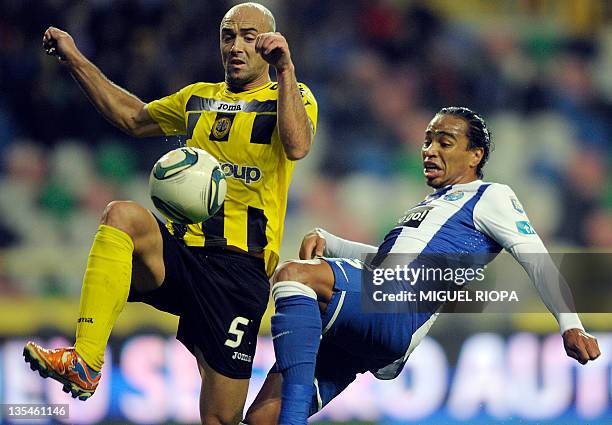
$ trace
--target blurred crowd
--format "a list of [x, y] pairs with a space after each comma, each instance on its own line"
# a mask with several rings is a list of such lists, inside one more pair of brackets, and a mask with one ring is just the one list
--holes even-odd
[[[612, 3], [604, 1], [515, 1], [301, 0], [297, 2], [263, 1], [276, 15], [277, 29], [287, 37], [299, 79], [312, 89], [319, 102], [319, 129], [312, 154], [297, 166], [288, 209], [283, 257], [295, 257], [302, 233], [317, 224], [351, 239], [377, 243], [399, 215], [426, 194], [419, 151], [426, 124], [442, 106], [463, 105], [480, 112], [488, 122], [496, 147], [485, 170], [485, 179], [506, 183], [514, 188], [541, 236], [556, 249], [612, 249], [612, 143]], [[223, 74], [218, 45], [218, 24], [233, 1], [148, 0], [32, 1], [0, 0], [0, 291], [51, 294], [78, 293], [88, 248], [104, 205], [112, 199], [133, 199], [153, 208], [147, 196], [148, 170], [159, 155], [183, 142], [180, 138], [135, 141], [120, 133], [99, 116], [67, 72], [41, 50], [42, 33], [50, 24], [69, 31], [83, 52], [114, 82], [150, 102], [195, 81], [222, 81]]]

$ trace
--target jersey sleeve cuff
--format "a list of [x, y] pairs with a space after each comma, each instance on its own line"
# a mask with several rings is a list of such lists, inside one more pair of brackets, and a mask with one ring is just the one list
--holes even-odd
[[560, 332], [562, 335], [566, 331], [570, 329], [579, 329], [583, 331], [585, 330], [577, 313], [559, 313], [558, 322], [559, 322]]

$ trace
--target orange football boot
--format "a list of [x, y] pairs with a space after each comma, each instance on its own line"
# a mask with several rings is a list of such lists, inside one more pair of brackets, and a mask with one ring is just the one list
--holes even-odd
[[86, 363], [76, 352], [74, 347], [53, 349], [46, 349], [30, 340], [24, 347], [23, 355], [26, 362], [30, 364], [30, 369], [38, 371], [41, 377], [45, 378], [49, 377], [63, 384], [63, 391], [70, 394], [74, 398], [78, 398], [81, 400], [86, 400], [93, 395], [100, 381], [101, 373], [93, 371]]

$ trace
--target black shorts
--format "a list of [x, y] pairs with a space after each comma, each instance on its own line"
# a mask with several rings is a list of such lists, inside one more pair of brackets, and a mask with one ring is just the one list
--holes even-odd
[[166, 312], [180, 316], [177, 337], [197, 358], [197, 350], [201, 353], [209, 366], [224, 376], [237, 379], [250, 378], [260, 323], [267, 306], [269, 295], [269, 283], [263, 259], [220, 248], [189, 247], [169, 233], [165, 225], [159, 222], [160, 231], [163, 239], [163, 253], [165, 269], [165, 280], [158, 289], [144, 294], [131, 290], [128, 301], [140, 301]]

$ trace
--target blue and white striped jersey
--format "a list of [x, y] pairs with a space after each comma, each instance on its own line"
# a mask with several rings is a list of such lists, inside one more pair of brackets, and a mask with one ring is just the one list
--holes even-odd
[[[481, 265], [492, 260], [503, 248], [510, 250], [517, 245], [525, 243], [543, 245], [540, 239], [531, 226], [523, 208], [511, 188], [506, 185], [478, 180], [469, 183], [446, 186], [429, 195], [422, 201], [404, 214], [393, 229], [387, 234], [379, 247], [373, 262], [378, 265], [382, 263], [388, 254], [441, 254], [454, 255], [473, 254], [476, 259], [478, 254], [493, 254], [480, 257], [484, 260]], [[379, 378], [388, 379], [396, 376], [410, 354], [429, 330], [438, 315], [434, 310], [428, 314], [423, 312], [411, 314], [412, 323], [410, 327], [413, 331], [405, 356], [387, 367], [373, 373]], [[418, 290], [429, 283], [417, 283], [408, 289]]]
[[[437, 190], [405, 213], [398, 223], [386, 236], [378, 248], [368, 245], [345, 240], [321, 230], [326, 242], [324, 255], [333, 257], [358, 258], [367, 253], [376, 254], [372, 262], [377, 267], [391, 254], [416, 254], [418, 259], [424, 254], [448, 254], [452, 255], [471, 254], [484, 259], [482, 265], [490, 261], [503, 249], [508, 250], [526, 270], [548, 308], [554, 314], [560, 325], [561, 332], [571, 328], [583, 328], [577, 315], [568, 308], [559, 288], [558, 271], [548, 256], [529, 256], [534, 253], [547, 253], [545, 246], [532, 227], [524, 210], [511, 188], [506, 185], [477, 180], [469, 183], [452, 185]], [[405, 315], [389, 314], [384, 321], [378, 320], [374, 332], [392, 335], [394, 341], [401, 342], [407, 348], [404, 356], [385, 367], [372, 373], [380, 379], [390, 379], [397, 376], [410, 354], [430, 329], [438, 314], [434, 310], [427, 312], [415, 312]], [[367, 313], [350, 318], [355, 323], [370, 320]], [[417, 290], [420, 285], [418, 281], [412, 289]]]
[[462, 254], [499, 253], [503, 247], [509, 250], [515, 245], [523, 243], [532, 243], [539, 240], [514, 192], [506, 185], [478, 180], [469, 183], [447, 186], [429, 195], [421, 202], [405, 213], [396, 226], [385, 237], [378, 249], [378, 255], [383, 256], [390, 253], [441, 253]]

